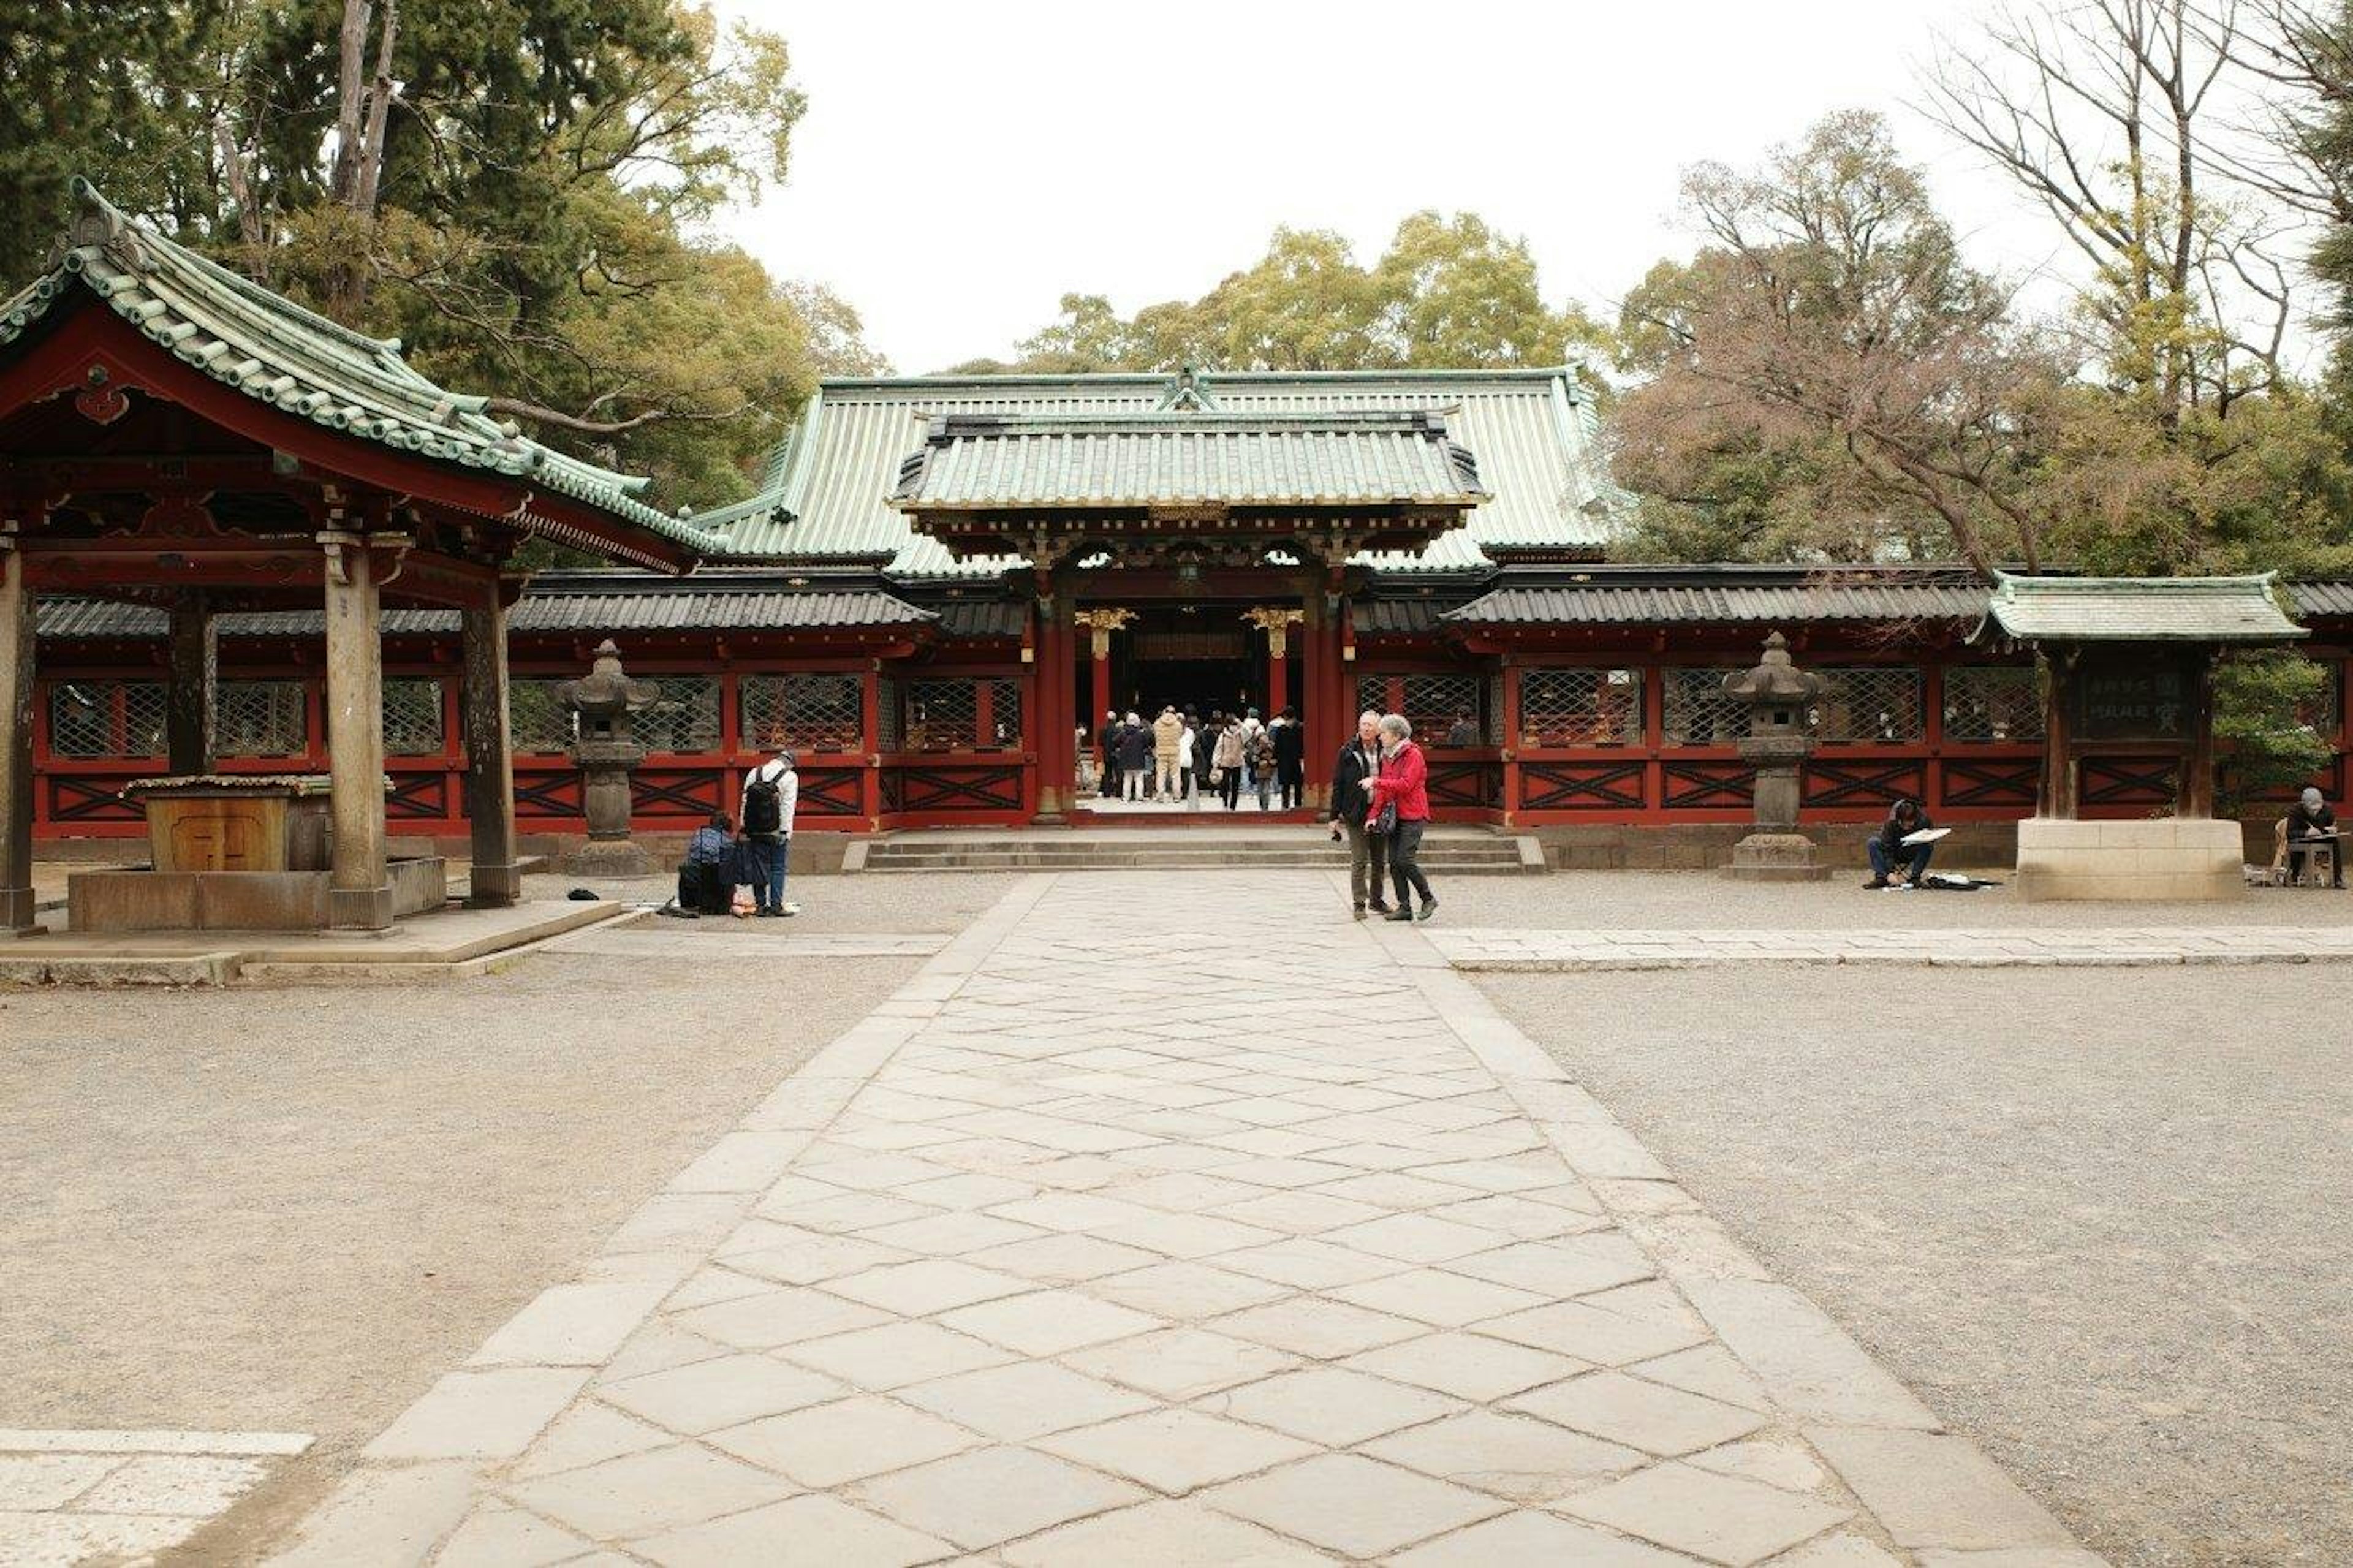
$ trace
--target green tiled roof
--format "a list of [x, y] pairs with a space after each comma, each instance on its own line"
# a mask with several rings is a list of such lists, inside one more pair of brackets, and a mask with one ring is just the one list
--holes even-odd
[[711, 552], [713, 540], [702, 528], [638, 500], [648, 481], [582, 462], [521, 436], [517, 427], [485, 415], [485, 399], [449, 392], [412, 369], [402, 357], [400, 342], [357, 333], [202, 257], [122, 214], [85, 180], [74, 181], [76, 215], [60, 259], [48, 272], [0, 305], [0, 350], [22, 338], [75, 289], [85, 289], [176, 357], [250, 397], [334, 430], [421, 457], [524, 481], [535, 489], [557, 492], [696, 555]]
[[2302, 638], [2309, 634], [2284, 616], [2274, 596], [2275, 574], [2254, 576], [2153, 578], [2071, 578], [1996, 574], [1993, 593], [1976, 638], [1996, 634], [2023, 640], [2092, 641], [2171, 641], [2220, 643], [2274, 643]]
[[[825, 383], [776, 456], [774, 482], [757, 498], [699, 520], [725, 539], [728, 551], [755, 556], [855, 559], [888, 564], [894, 576], [989, 576], [1014, 563], [1008, 559], [955, 561], [938, 542], [916, 535], [892, 503], [903, 460], [923, 447], [934, 418], [976, 414], [1039, 417], [1186, 421], [1204, 415], [1169, 404], [1176, 375], [1124, 374], [837, 379]], [[1443, 415], [1448, 436], [1477, 455], [1478, 477], [1485, 494], [1464, 526], [1441, 534], [1418, 556], [1381, 553], [1367, 562], [1389, 570], [1471, 572], [1492, 565], [1485, 546], [1599, 552], [1610, 535], [1623, 497], [1602, 475], [1592, 415], [1566, 370], [1202, 374], [1193, 383], [1196, 400], [1225, 418], [1436, 412]]]
[[1221, 504], [1258, 508], [1350, 509], [1394, 505], [1469, 506], [1486, 499], [1471, 451], [1448, 439], [1444, 417], [1433, 411], [1248, 414], [1194, 413], [1148, 416], [953, 414], [932, 420], [923, 445], [903, 463], [892, 501], [902, 510], [985, 511]]

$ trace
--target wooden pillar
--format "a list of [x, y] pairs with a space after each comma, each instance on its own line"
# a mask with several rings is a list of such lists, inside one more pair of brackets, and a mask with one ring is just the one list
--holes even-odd
[[36, 929], [32, 870], [34, 786], [32, 743], [36, 640], [34, 605], [26, 557], [17, 543], [16, 519], [0, 520], [0, 721], [6, 727], [0, 736], [0, 932], [20, 932]]
[[462, 735], [466, 760], [465, 801], [470, 840], [470, 908], [504, 908], [521, 902], [522, 884], [516, 839], [512, 763], [509, 725], [509, 672], [504, 584], [485, 584], [480, 598], [467, 604], [461, 613], [462, 679], [460, 699]]
[[168, 771], [175, 775], [204, 774], [214, 770], [217, 667], [216, 626], [209, 604], [202, 591], [187, 590], [175, 595], [170, 610], [169, 680], [166, 693]]
[[1521, 691], [1523, 669], [1514, 654], [1503, 654], [1498, 665], [1501, 694], [1501, 710], [1496, 716], [1501, 760], [1501, 801], [1504, 826], [1514, 826], [1523, 792], [1518, 752], [1522, 725]]
[[1060, 825], [1075, 804], [1077, 766], [1074, 626], [1071, 594], [1066, 589], [1047, 584], [1035, 602], [1039, 624], [1032, 681], [1036, 698], [1039, 779], [1036, 822]]
[[881, 707], [885, 695], [879, 658], [860, 674], [861, 720], [861, 753], [865, 762], [860, 784], [860, 810], [866, 832], [880, 831], [881, 810]]
[[393, 924], [392, 898], [386, 866], [385, 799], [382, 727], [380, 603], [376, 569], [365, 539], [357, 533], [331, 529], [318, 536], [326, 554], [324, 583], [327, 722], [333, 834], [329, 898], [330, 924], [339, 929], [382, 930]]
[[2196, 659], [2190, 680], [2193, 706], [2189, 742], [2181, 759], [2177, 784], [2175, 816], [2184, 818], [2211, 818], [2214, 811], [2214, 757], [2212, 741], [2213, 697], [2215, 651], [2209, 647], [2189, 657]]
[[2073, 819], [2077, 814], [2075, 765], [2073, 752], [2070, 716], [2075, 660], [2072, 648], [2040, 653], [2046, 675], [2044, 756], [2040, 785], [2037, 815], [2043, 818]]

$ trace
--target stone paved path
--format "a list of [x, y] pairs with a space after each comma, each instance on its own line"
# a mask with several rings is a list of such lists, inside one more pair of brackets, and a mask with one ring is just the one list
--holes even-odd
[[1968, 967], [2120, 966], [2336, 962], [2353, 960], [2353, 927], [2227, 927], [1799, 930], [1430, 929], [1431, 945], [1458, 969], [1530, 971], [1654, 969], [1746, 963], [1898, 964]]
[[1505, 1563], [2075, 1566], [2098, 1561], [1799, 1295], [1770, 1279], [1626, 1132], [1409, 930], [1351, 924], [1322, 874], [1030, 877], [641, 1210], [577, 1279], [547, 1290], [385, 1432], [282, 1561], [296, 1563], [915, 1564]]
[[304, 1452], [311, 1441], [307, 1435], [239, 1432], [0, 1429], [0, 1563], [12, 1568], [46, 1568], [97, 1561], [114, 1563], [143, 1561], [185, 1541], [263, 1479], [273, 1461]]

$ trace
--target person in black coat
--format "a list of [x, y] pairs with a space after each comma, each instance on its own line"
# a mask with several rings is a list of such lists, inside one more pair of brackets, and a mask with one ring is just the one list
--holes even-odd
[[1148, 781], [1154, 760], [1154, 733], [1150, 727], [1143, 723], [1138, 715], [1131, 710], [1118, 731], [1114, 745], [1123, 778], [1124, 799], [1141, 803], [1146, 796]]
[[1918, 887], [1935, 851], [1933, 843], [1905, 844], [1904, 838], [1934, 826], [1927, 813], [1915, 801], [1905, 797], [1894, 803], [1880, 830], [1866, 845], [1873, 877], [1865, 886], [1873, 889]]
[[1379, 771], [1379, 715], [1369, 710], [1360, 715], [1358, 733], [1342, 747], [1335, 761], [1330, 799], [1331, 835], [1335, 843], [1345, 837], [1351, 849], [1351, 883], [1354, 916], [1361, 921], [1369, 911], [1386, 916], [1391, 908], [1381, 897], [1387, 872], [1388, 839], [1365, 831], [1370, 803], [1366, 782]]
[[1296, 809], [1302, 805], [1303, 791], [1304, 731], [1295, 709], [1285, 707], [1279, 715], [1277, 724], [1271, 728], [1277, 781], [1281, 798], [1281, 810]]

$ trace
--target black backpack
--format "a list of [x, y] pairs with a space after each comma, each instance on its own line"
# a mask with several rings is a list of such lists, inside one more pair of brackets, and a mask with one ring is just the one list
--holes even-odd
[[751, 835], [773, 835], [782, 831], [781, 792], [776, 779], [763, 773], [756, 773], [747, 784], [744, 800], [742, 831]]

